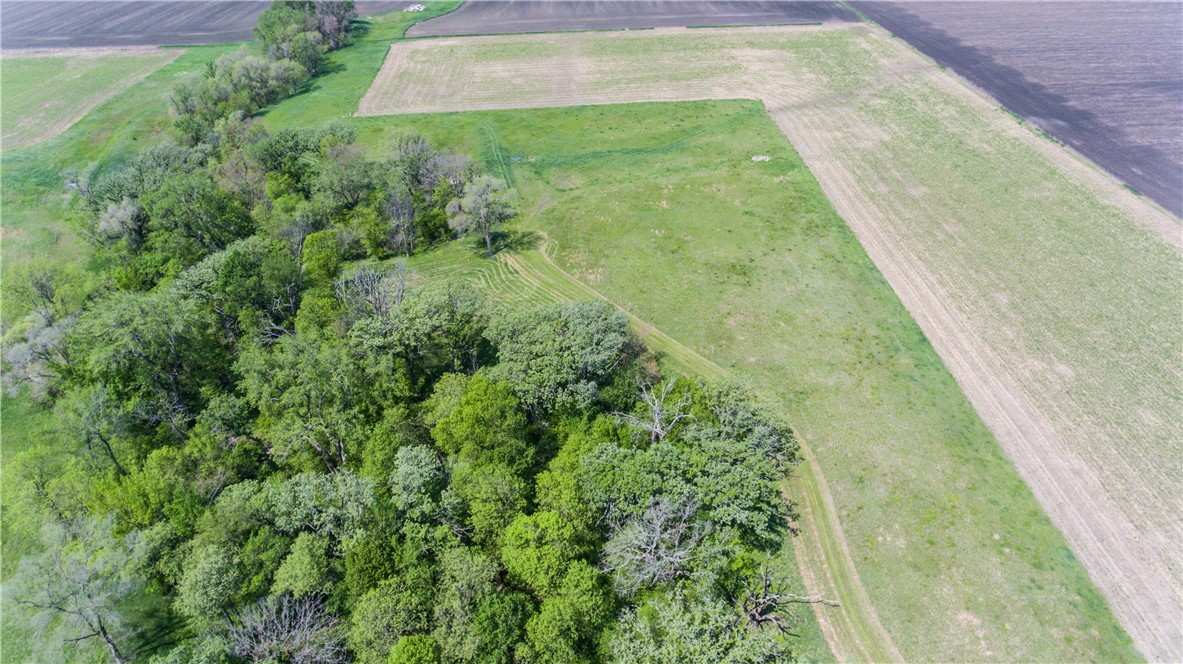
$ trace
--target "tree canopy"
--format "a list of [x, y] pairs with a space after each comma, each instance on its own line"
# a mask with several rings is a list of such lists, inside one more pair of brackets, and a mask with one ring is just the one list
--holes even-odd
[[245, 49], [223, 56], [173, 91], [176, 140], [150, 147], [121, 163], [99, 165], [80, 189], [80, 212], [100, 279], [83, 297], [67, 293], [53, 274], [30, 274], [27, 291], [36, 308], [4, 360], [20, 380], [34, 382], [54, 422], [51, 440], [25, 451], [5, 469], [19, 510], [31, 528], [46, 524], [44, 550], [23, 560], [11, 593], [21, 614], [78, 642], [94, 641], [120, 663], [135, 655], [137, 621], [126, 609], [128, 598], [146, 588], [164, 600], [189, 639], [153, 653], [159, 662], [478, 662], [704, 661], [770, 661], [790, 652], [772, 590], [753, 600], [746, 592], [762, 561], [780, 552], [793, 509], [778, 488], [797, 452], [790, 429], [761, 410], [742, 388], [662, 374], [622, 312], [601, 301], [520, 307], [493, 303], [461, 281], [413, 274], [413, 257], [450, 240], [449, 229], [478, 235], [491, 256], [495, 227], [512, 216], [511, 191], [471, 161], [406, 133], [373, 160], [349, 124], [269, 131], [250, 117], [321, 70], [325, 52], [348, 44], [353, 2], [273, 2], [255, 29], [263, 54]]

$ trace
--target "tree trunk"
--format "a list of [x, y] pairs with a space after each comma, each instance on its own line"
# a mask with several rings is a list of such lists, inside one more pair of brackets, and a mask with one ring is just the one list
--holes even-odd
[[123, 476], [129, 474], [119, 462], [108, 440], [100, 433], [95, 434], [103, 445], [107, 455], [114, 465], [117, 471], [118, 475]]
[[105, 643], [113, 659], [116, 664], [126, 664], [130, 659], [122, 654], [108, 632], [101, 618], [98, 621], [99, 634]]
[[493, 251], [491, 241], [491, 232], [486, 231], [484, 234], [486, 242], [488, 255], [490, 258], [493, 257]]

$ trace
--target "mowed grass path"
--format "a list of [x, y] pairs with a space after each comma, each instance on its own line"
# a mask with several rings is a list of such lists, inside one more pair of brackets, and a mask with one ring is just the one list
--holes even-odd
[[0, 150], [9, 151], [31, 146], [60, 134], [98, 105], [178, 57], [183, 51], [179, 49], [141, 49], [122, 50], [83, 50], [55, 55], [7, 54], [0, 58], [0, 96], [3, 100], [3, 112], [0, 116]]
[[[582, 298], [598, 292], [668, 338], [649, 337], [678, 370], [712, 375], [722, 371], [747, 382], [794, 425], [817, 457], [846, 537], [804, 532], [797, 547], [812, 582], [830, 595], [859, 587], [839, 564], [843, 553], [821, 549], [846, 545], [889, 641], [874, 638], [874, 620], [821, 621], [854, 633], [829, 634], [842, 660], [892, 659], [891, 640], [908, 661], [1130, 660], [1138, 657], [1104, 601], [905, 308], [822, 193], [815, 179], [757, 102], [734, 101], [611, 106], [366, 118], [359, 126], [379, 144], [382, 132], [411, 127], [437, 141], [483, 157], [492, 171], [509, 177], [521, 194], [521, 233], [500, 260], [488, 261], [463, 243], [423, 258], [414, 264], [426, 277], [461, 276], [510, 301], [547, 297]], [[826, 493], [806, 467], [789, 492], [809, 510], [824, 510]], [[846, 645], [864, 643], [881, 648], [869, 653]]]
[[[1077, 156], [1027, 128], [991, 101], [875, 27], [715, 29], [484, 37], [397, 43], [359, 110], [372, 114], [745, 97], [760, 99], [912, 315], [1106, 596], [1144, 655], [1157, 659], [1183, 658], [1183, 636], [1175, 619], [1183, 610], [1183, 565], [1176, 548], [1183, 539], [1183, 436], [1183, 328], [1178, 313], [1183, 302], [1183, 239], [1178, 221]], [[845, 462], [824, 448], [817, 457], [835, 484], [832, 468]]]

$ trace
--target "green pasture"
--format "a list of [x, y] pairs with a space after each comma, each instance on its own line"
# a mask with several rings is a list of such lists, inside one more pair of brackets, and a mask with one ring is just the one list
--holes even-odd
[[393, 129], [412, 129], [482, 160], [489, 170], [513, 182], [520, 194], [521, 219], [503, 237], [508, 245], [501, 260], [489, 261], [465, 241], [413, 261], [422, 278], [462, 277], [509, 301], [585, 297], [593, 290], [677, 341], [665, 350], [677, 369], [695, 369], [695, 356], [748, 383], [783, 413], [816, 453], [836, 504], [854, 563], [883, 624], [907, 659], [1131, 660], [1138, 657], [1104, 601], [905, 308], [824, 197], [815, 180], [757, 102], [731, 101], [607, 106], [358, 119], [364, 136], [378, 146]]
[[64, 130], [77, 119], [81, 110], [116, 93], [122, 88], [164, 64], [176, 55], [175, 51], [161, 50], [156, 52], [117, 53], [98, 55], [11, 57], [0, 58], [0, 86], [3, 92], [0, 119], [0, 142], [6, 152], [31, 146]]

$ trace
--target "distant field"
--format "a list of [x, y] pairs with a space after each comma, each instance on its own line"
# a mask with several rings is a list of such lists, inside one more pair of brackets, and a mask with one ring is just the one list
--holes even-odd
[[[249, 40], [256, 18], [269, 4], [260, 0], [108, 0], [86, 1], [38, 0], [5, 1], [0, 8], [0, 41], [5, 49], [205, 44]], [[357, 2], [359, 16], [405, 8], [410, 2], [375, 1]]]
[[1183, 216], [1183, 2], [1162, 2], [881, 2], [853, 3], [864, 13], [942, 65], [949, 67], [1023, 117], [1069, 145], [1179, 216]]
[[583, 30], [610, 30], [665, 27], [792, 24], [855, 20], [854, 15], [836, 2], [788, 2], [781, 0], [507, 0], [479, 0], [465, 3], [461, 8], [442, 17], [416, 24], [408, 32], [409, 37], [523, 33]]
[[[362, 115], [729, 97], [760, 98], [913, 316], [1109, 600], [1146, 657], [1177, 660], [1183, 653], [1177, 622], [1183, 578], [1176, 545], [1183, 539], [1183, 475], [1178, 460], [1183, 454], [1183, 330], [1178, 317], [1182, 271], [1178, 223], [1077, 157], [1014, 121], [1007, 113], [879, 30], [860, 27], [768, 28], [488, 37], [398, 43], [358, 111]], [[829, 480], [861, 574], [882, 620], [906, 658], [1096, 659], [1078, 635], [1068, 635], [1042, 609], [1020, 621], [1008, 599], [1050, 592], [1034, 572], [1054, 550], [1024, 550], [1026, 571], [999, 575], [992, 552], [1016, 553], [1010, 542], [1036, 514], [994, 504], [1015, 487], [999, 476], [962, 495], [948, 487], [983, 475], [952, 445], [966, 429], [913, 421], [907, 411], [918, 406], [904, 397], [862, 428], [822, 436], [796, 412]], [[684, 289], [680, 280], [665, 292], [651, 284], [630, 287], [605, 277], [624, 305], [709, 358], [734, 353], [731, 366], [744, 362], [735, 338], [711, 340], [708, 325], [690, 337], [685, 322], [662, 317], [658, 294], [673, 298]], [[589, 256], [558, 254], [573, 274], [611, 274], [589, 241], [575, 244]], [[733, 326], [738, 330], [777, 328], [759, 302], [750, 309], [735, 307]], [[843, 397], [859, 394], [872, 405], [885, 399], [881, 390], [859, 384], [857, 371]], [[907, 546], [900, 552], [881, 545], [887, 524], [900, 524]], [[869, 358], [893, 358], [906, 338], [884, 336]], [[1009, 526], [1005, 534], [974, 522], [998, 511]], [[981, 643], [950, 643], [968, 624], [982, 633]], [[635, 236], [615, 253], [637, 270], [647, 264], [622, 248], [638, 246]], [[611, 140], [614, 130], [588, 123], [587, 140]], [[671, 189], [651, 204], [676, 204], [685, 191]], [[778, 346], [764, 338], [751, 358]], [[867, 478], [886, 476], [890, 485], [870, 487]], [[678, 279], [688, 278], [696, 262], [687, 260]], [[942, 535], [917, 540], [933, 524]], [[696, 234], [677, 232], [687, 247]], [[559, 240], [560, 252], [576, 250]], [[1029, 623], [1035, 632], [1017, 635]]]
[[[120, 162], [142, 146], [158, 140], [172, 125], [167, 105], [167, 92], [179, 77], [200, 71], [206, 61], [214, 59], [232, 46], [191, 48], [167, 52], [176, 58], [96, 106], [56, 138], [21, 150], [5, 150], [0, 160], [0, 215], [3, 230], [2, 259], [3, 282], [8, 283], [33, 261], [60, 269], [73, 278], [86, 278], [85, 243], [71, 228], [71, 213], [78, 200], [67, 182], [84, 175], [104, 161], [108, 167]], [[22, 303], [11, 297], [2, 297], [0, 301], [0, 317], [5, 331], [26, 312]], [[10, 118], [10, 104], [19, 105], [7, 95], [8, 81], [4, 82], [4, 118]], [[0, 67], [6, 67], [8, 59], [0, 60]]]
[[3, 99], [3, 112], [0, 116], [0, 149], [6, 152], [31, 146], [60, 134], [98, 105], [181, 55], [182, 50], [137, 49], [113, 51], [98, 50], [37, 56], [0, 57], [0, 95]]

